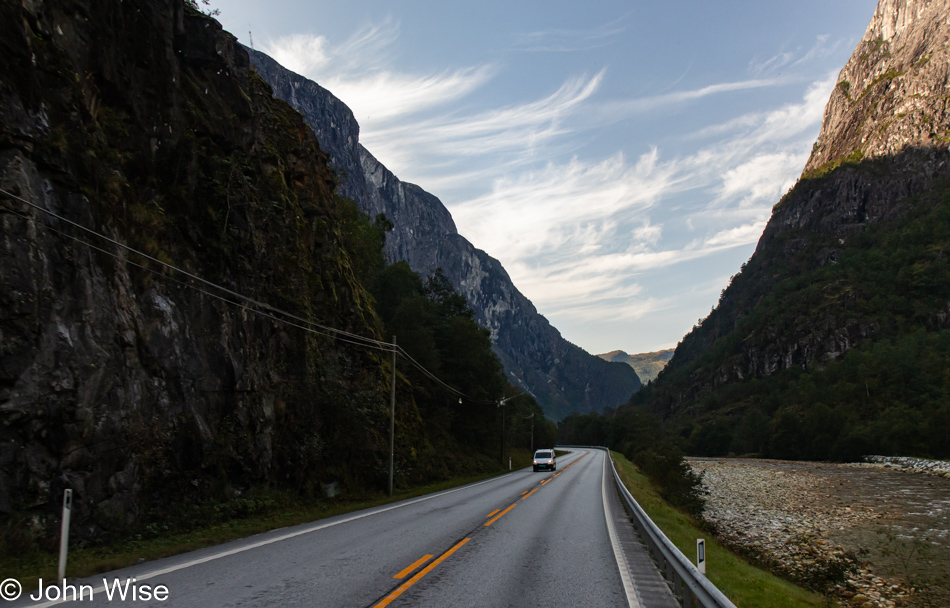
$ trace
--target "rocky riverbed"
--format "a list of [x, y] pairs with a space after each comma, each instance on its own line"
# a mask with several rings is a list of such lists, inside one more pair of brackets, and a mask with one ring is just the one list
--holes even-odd
[[929, 474], [950, 479], [950, 461], [933, 460], [909, 457], [893, 457], [872, 455], [864, 457], [865, 462], [852, 464], [848, 466], [880, 468], [890, 469], [895, 468], [905, 472]]
[[[849, 605], [863, 608], [950, 605], [950, 479], [932, 475], [913, 475], [900, 468], [899, 464], [882, 462], [860, 465], [731, 459], [700, 460], [689, 461], [695, 470], [704, 473], [704, 486], [708, 493], [705, 517], [716, 528], [717, 536], [736, 550], [768, 565], [771, 569], [806, 586], [832, 593]], [[907, 471], [915, 469], [905, 462]]]

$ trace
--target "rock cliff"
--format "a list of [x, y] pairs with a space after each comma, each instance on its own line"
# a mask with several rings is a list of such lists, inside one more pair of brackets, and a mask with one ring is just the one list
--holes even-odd
[[[810, 408], [803, 391], [795, 387], [799, 373], [841, 377], [841, 393], [829, 388], [814, 398], [849, 413], [856, 427], [886, 412], [888, 405], [853, 405], [859, 401], [875, 401], [874, 383], [880, 383], [880, 395], [898, 385], [884, 381], [883, 349], [917, 331], [918, 348], [947, 326], [948, 293], [943, 287], [944, 250], [949, 246], [945, 214], [950, 201], [950, 3], [946, 0], [881, 0], [865, 35], [843, 69], [826, 107], [822, 129], [800, 180], [776, 205], [753, 255], [722, 293], [718, 306], [680, 342], [671, 361], [650, 390], [633, 400], [662, 414], [709, 420], [712, 411], [738, 413], [760, 407], [768, 416], [788, 407], [798, 421]], [[863, 368], [832, 366], [860, 347]], [[762, 393], [766, 384], [772, 388], [771, 398]], [[777, 376], [772, 384], [754, 382]]]
[[936, 151], [949, 143], [946, 84], [950, 78], [950, 15], [948, 3], [938, 0], [888, 0], [880, 2], [862, 40], [838, 76], [837, 84], [826, 106], [822, 128], [805, 169], [806, 176], [828, 170], [836, 163], [848, 160], [892, 157], [911, 147]]
[[639, 379], [629, 366], [603, 361], [565, 340], [516, 288], [500, 263], [459, 235], [449, 212], [437, 198], [415, 185], [402, 182], [372, 156], [359, 142], [359, 127], [351, 111], [328, 91], [317, 84], [284, 68], [265, 54], [248, 49], [252, 64], [273, 87], [275, 95], [299, 110], [313, 129], [342, 180], [339, 192], [357, 202], [361, 209], [372, 217], [382, 212], [395, 226], [387, 236], [385, 251], [389, 261], [405, 260], [418, 272], [426, 276], [440, 267], [456, 288], [466, 297], [480, 324], [490, 330], [495, 348], [512, 383], [533, 394], [548, 416], [556, 420], [573, 411], [592, 412], [623, 403], [640, 387]]
[[373, 338], [380, 326], [353, 262], [350, 218], [361, 214], [334, 194], [336, 183], [314, 135], [295, 110], [273, 97], [269, 86], [250, 69], [244, 49], [214, 21], [176, 0], [139, 2], [50, 0], [0, 3], [0, 287], [0, 524], [5, 542], [14, 535], [55, 534], [63, 487], [74, 488], [74, 535], [80, 538], [118, 535], [136, 523], [207, 500], [230, 500], [255, 484], [300, 491], [332, 479], [352, 482], [380, 471], [386, 415], [383, 369], [373, 353], [295, 328], [190, 276], [194, 275], [299, 316]]

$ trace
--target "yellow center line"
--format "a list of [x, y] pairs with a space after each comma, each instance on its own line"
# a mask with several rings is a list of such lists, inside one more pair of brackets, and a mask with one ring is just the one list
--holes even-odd
[[433, 557], [433, 555], [426, 555], [421, 558], [397, 574], [392, 578], [396, 579], [402, 579], [417, 568], [427, 561]]
[[514, 503], [483, 525], [486, 527], [489, 526], [507, 513], [517, 505], [517, 503]]
[[536, 488], [532, 490], [527, 494], [521, 498], [521, 500], [525, 500], [538, 490], [539, 488], [536, 487]]
[[527, 493], [529, 491], [527, 490], [523, 491], [521, 494], [523, 495]]
[[491, 517], [498, 513], [500, 510], [501, 509], [497, 509], [487, 515], [486, 517]]
[[553, 477], [556, 477], [561, 474], [560, 472], [555, 474], [554, 473]]
[[546, 479], [540, 482], [540, 485], [544, 485], [550, 481], [550, 477], [549, 479]]
[[465, 538], [450, 549], [406, 582], [401, 585], [380, 602], [373, 607], [375, 608], [384, 608], [388, 605], [448, 557], [470, 540], [470, 538]]

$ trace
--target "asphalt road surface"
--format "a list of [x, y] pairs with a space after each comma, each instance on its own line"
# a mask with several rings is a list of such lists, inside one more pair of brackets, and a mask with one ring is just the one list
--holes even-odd
[[[558, 459], [558, 471], [533, 473], [530, 468], [455, 489], [264, 534], [70, 583], [83, 596], [80, 606], [189, 607], [396, 607], [457, 606], [490, 607], [562, 606], [611, 607], [671, 605], [672, 595], [660, 602], [643, 601], [637, 581], [623, 580], [617, 557], [634, 544], [619, 511], [611, 478], [605, 478], [605, 452], [598, 450], [577, 450]], [[59, 604], [45, 598], [61, 598], [62, 588], [49, 589], [42, 601], [28, 601], [38, 589], [24, 589], [20, 601], [0, 606], [46, 606]], [[623, 544], [607, 530], [612, 527], [627, 538]], [[66, 598], [73, 598], [72, 588], [66, 588]]]

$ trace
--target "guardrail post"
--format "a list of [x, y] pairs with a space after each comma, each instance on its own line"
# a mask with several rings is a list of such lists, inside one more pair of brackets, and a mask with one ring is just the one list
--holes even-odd
[[67, 560], [72, 500], [72, 490], [67, 488], [64, 492], [62, 513], [61, 530], [61, 537], [58, 568], [58, 575], [60, 583], [65, 580], [65, 572]]

